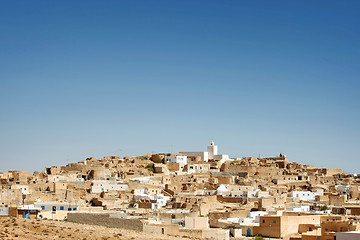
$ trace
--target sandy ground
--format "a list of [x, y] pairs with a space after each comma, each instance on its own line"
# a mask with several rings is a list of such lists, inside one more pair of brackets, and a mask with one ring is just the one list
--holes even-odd
[[0, 217], [0, 240], [17, 239], [37, 239], [41, 240], [48, 239], [70, 239], [91, 240], [100, 239], [104, 240], [125, 239], [138, 239], [142, 240], [149, 239], [175, 240], [182, 239], [195, 239], [197, 238], [186, 237], [175, 237], [158, 234], [140, 232], [115, 228], [110, 228], [98, 226], [80, 224], [67, 222], [47, 220], [41, 220], [21, 219], [5, 217]]

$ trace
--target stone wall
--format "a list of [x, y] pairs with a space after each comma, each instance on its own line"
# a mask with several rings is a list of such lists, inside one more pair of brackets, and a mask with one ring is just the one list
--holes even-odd
[[223, 240], [229, 240], [230, 232], [230, 230], [228, 229], [219, 229], [213, 228], [211, 229], [203, 229], [202, 232], [202, 238], [208, 239], [208, 238], [212, 239]]
[[85, 224], [104, 226], [109, 227], [116, 228], [120, 228], [132, 230], [143, 231], [143, 224], [141, 220], [137, 219], [127, 219], [110, 217], [110, 215], [109, 214], [105, 214], [73, 213], [68, 213], [67, 221], [70, 222]]
[[217, 199], [219, 202], [236, 203], [241, 203], [243, 205], [247, 204], [247, 198], [245, 197], [224, 197], [220, 195], [217, 195]]
[[202, 230], [198, 229], [179, 229], [179, 236], [188, 237], [190, 236], [192, 238], [202, 238]]
[[146, 232], [156, 233], [160, 234], [171, 235], [175, 236], [179, 234], [179, 225], [171, 224], [144, 224], [144, 228], [143, 231]]

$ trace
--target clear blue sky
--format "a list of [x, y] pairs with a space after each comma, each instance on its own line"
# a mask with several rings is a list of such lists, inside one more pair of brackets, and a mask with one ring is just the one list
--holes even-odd
[[0, 13], [0, 171], [17, 170], [41, 170], [48, 166], [77, 162], [91, 156], [100, 157], [111, 155], [130, 156], [154, 152], [205, 151], [212, 138], [218, 146], [220, 152], [232, 156], [273, 156], [283, 152], [292, 161], [324, 167], [337, 167], [349, 172], [359, 172], [360, 125], [360, 1], [121, 1], [27, 1], [1, 1]]

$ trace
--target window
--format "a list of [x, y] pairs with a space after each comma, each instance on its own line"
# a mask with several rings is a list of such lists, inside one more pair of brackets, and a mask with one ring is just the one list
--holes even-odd
[[41, 206], [41, 209], [44, 210], [45, 210], [45, 206]]
[[71, 211], [72, 209], [73, 208], [68, 208], [68, 211]]
[[64, 210], [64, 206], [60, 206], [60, 210]]
[[77, 210], [76, 206], [74, 209], [73, 207], [73, 211], [76, 211]]
[[265, 220], [263, 218], [262, 223], [265, 223]]
[[273, 223], [276, 223], [276, 220], [273, 220]]

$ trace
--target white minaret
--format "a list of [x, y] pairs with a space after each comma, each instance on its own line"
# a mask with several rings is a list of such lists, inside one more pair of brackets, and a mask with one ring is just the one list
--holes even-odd
[[210, 146], [207, 147], [208, 153], [208, 158], [210, 159], [214, 159], [214, 155], [218, 155], [218, 148], [215, 144], [214, 146], [214, 142], [212, 139]]

